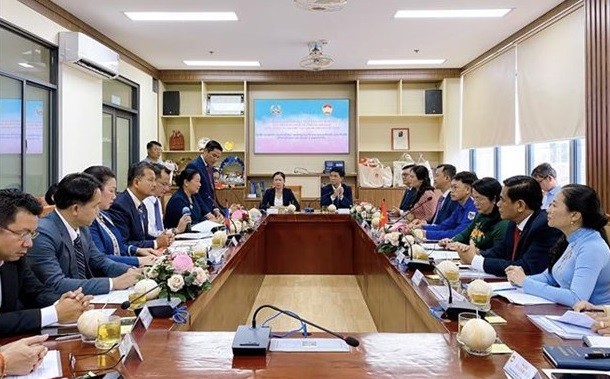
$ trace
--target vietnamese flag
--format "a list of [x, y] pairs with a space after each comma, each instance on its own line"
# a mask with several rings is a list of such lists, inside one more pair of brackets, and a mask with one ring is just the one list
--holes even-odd
[[382, 228], [388, 221], [389, 215], [388, 217], [387, 205], [386, 207], [385, 199], [382, 199], [381, 205], [380, 208], [380, 217], [379, 228]]

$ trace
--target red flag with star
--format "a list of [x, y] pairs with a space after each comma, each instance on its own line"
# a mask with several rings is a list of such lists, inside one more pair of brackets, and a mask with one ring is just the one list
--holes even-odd
[[380, 218], [379, 227], [382, 228], [388, 221], [389, 216], [388, 215], [387, 207], [385, 201], [385, 199], [382, 199], [382, 200], [380, 208]]

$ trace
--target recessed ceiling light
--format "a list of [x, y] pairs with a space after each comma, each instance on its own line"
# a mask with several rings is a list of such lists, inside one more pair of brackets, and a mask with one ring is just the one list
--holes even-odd
[[256, 61], [195, 61], [185, 60], [184, 63], [189, 66], [198, 66], [219, 67], [260, 67], [260, 62]]
[[397, 18], [480, 18], [503, 17], [513, 9], [456, 9], [454, 10], [400, 10], [395, 13], [394, 17]]
[[22, 62], [17, 64], [25, 68], [34, 68], [34, 66], [28, 63]]
[[137, 21], [237, 21], [238, 19], [235, 12], [124, 12], [125, 15], [132, 20]]
[[405, 59], [401, 60], [368, 60], [366, 65], [439, 65], [444, 63], [447, 59]]

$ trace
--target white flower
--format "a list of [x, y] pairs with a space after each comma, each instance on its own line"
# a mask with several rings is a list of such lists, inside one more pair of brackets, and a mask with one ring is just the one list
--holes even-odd
[[403, 238], [403, 242], [408, 244], [411, 245], [415, 243], [415, 238], [411, 235], [405, 235]]
[[376, 228], [378, 227], [380, 222], [380, 218], [378, 217], [373, 217], [371, 223], [372, 227]]
[[208, 271], [200, 267], [195, 267], [192, 271], [192, 275], [196, 276], [195, 277], [193, 284], [199, 287], [200, 287], [206, 282], [209, 280], [209, 276]]
[[362, 211], [361, 213], [361, 217], [364, 219], [367, 219], [368, 217], [368, 213], [366, 211]]
[[146, 270], [145, 275], [148, 278], [154, 279], [154, 278], [158, 277], [158, 273], [156, 269], [156, 266], [151, 266], [153, 267], [150, 267]]
[[182, 275], [174, 274], [167, 280], [167, 284], [169, 288], [172, 292], [176, 292], [180, 290], [184, 287], [184, 279]]
[[401, 234], [402, 233], [397, 232], [393, 232], [391, 233], [385, 234], [384, 238], [386, 242], [387, 242], [394, 246], [398, 246], [399, 245], [399, 241]]
[[361, 213], [363, 211], [363, 207], [360, 205], [358, 205], [354, 208], [356, 208], [356, 212]]
[[369, 213], [370, 213], [373, 208], [374, 207], [370, 204], [366, 204], [364, 207], [364, 210]]
[[372, 216], [374, 218], [379, 218], [381, 217], [381, 213], [378, 211], [377, 211], [373, 213]]
[[296, 206], [293, 204], [289, 204], [287, 207], [288, 214], [289, 213], [294, 213], [296, 210]]

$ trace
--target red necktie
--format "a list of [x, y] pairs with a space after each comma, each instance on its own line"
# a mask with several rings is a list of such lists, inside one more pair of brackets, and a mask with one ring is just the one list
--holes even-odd
[[520, 239], [521, 232], [516, 226], [514, 231], [513, 238], [513, 249], [512, 254], [511, 261], [514, 261], [517, 250], [517, 246]]

